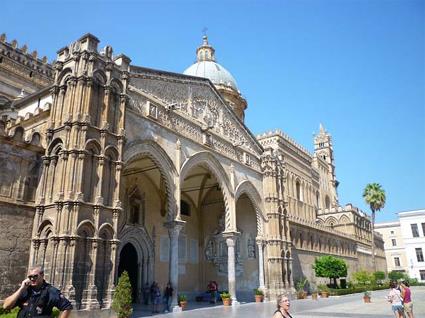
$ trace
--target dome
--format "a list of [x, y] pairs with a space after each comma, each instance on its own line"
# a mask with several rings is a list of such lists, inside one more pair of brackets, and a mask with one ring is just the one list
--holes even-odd
[[229, 86], [235, 90], [238, 91], [237, 85], [235, 80], [233, 76], [224, 67], [217, 63], [213, 61], [200, 61], [190, 66], [190, 67], [185, 70], [183, 74], [188, 75], [207, 78], [215, 85], [222, 85]]
[[201, 46], [197, 48], [197, 62], [185, 70], [182, 74], [188, 75], [206, 78], [210, 80], [213, 84], [218, 85], [222, 85], [230, 87], [238, 92], [237, 84], [233, 76], [222, 66], [215, 61], [215, 49], [209, 45], [207, 36], [205, 35], [203, 38], [203, 42]]

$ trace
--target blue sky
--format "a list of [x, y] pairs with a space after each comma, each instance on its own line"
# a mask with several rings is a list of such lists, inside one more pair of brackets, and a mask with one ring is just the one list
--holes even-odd
[[195, 61], [195, 49], [201, 43], [202, 29], [207, 26], [210, 43], [215, 47], [218, 61], [232, 73], [248, 103], [245, 122], [254, 134], [278, 128], [290, 135], [299, 143], [312, 150], [312, 133], [317, 132], [320, 121], [333, 136], [337, 177], [340, 182], [339, 195], [341, 204], [352, 203], [368, 212], [361, 196], [364, 186], [371, 182], [379, 182], [387, 192], [386, 208], [377, 215], [377, 222], [396, 219], [395, 212], [425, 208], [425, 1], [403, 0], [318, 0], [274, 1], [175, 1], [8, 1], [1, 4], [0, 33], [5, 32], [9, 41], [16, 38], [20, 46], [24, 44], [53, 60], [57, 50], [90, 31], [101, 40], [101, 46], [112, 45], [115, 53], [123, 53], [131, 57], [133, 64], [176, 72], [182, 72]]

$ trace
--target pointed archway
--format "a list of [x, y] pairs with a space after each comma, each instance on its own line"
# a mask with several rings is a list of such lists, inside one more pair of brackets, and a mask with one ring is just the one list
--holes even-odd
[[137, 252], [135, 248], [131, 243], [127, 243], [122, 249], [120, 253], [120, 260], [118, 268], [118, 277], [120, 277], [123, 272], [127, 270], [132, 288], [132, 296], [133, 302], [136, 302], [138, 295], [138, 279], [139, 281], [138, 274], [138, 256]]

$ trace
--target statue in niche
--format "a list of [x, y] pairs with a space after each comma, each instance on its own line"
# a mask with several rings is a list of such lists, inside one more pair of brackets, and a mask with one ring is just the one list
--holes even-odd
[[218, 225], [215, 231], [214, 230], [214, 235], [217, 235], [223, 232], [224, 232], [225, 228], [225, 213], [222, 213], [219, 218], [218, 221]]
[[248, 238], [247, 243], [248, 258], [251, 259], [255, 259], [256, 257], [255, 242], [252, 238]]

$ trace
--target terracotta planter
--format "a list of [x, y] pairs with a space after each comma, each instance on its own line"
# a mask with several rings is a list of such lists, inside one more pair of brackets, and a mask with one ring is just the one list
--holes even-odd
[[322, 298], [328, 298], [329, 296], [329, 292], [325, 291], [321, 291], [321, 293], [320, 294]]
[[297, 294], [297, 298], [300, 299], [305, 299], [307, 297], [307, 293], [305, 292], [298, 292]]
[[255, 301], [258, 302], [263, 302], [263, 295], [255, 295]]
[[318, 293], [314, 292], [313, 294], [312, 292], [312, 299], [314, 300], [318, 300]]
[[230, 306], [231, 304], [231, 299], [229, 298], [225, 298], [223, 299], [222, 299], [224, 307], [225, 306]]
[[179, 306], [183, 309], [181, 310], [185, 310], [185, 309], [187, 306], [187, 301], [180, 301]]
[[371, 297], [369, 296], [363, 296], [363, 299], [365, 303], [371, 303]]

